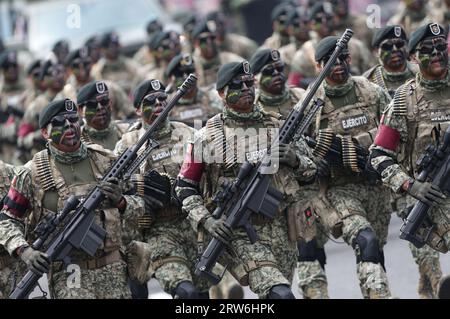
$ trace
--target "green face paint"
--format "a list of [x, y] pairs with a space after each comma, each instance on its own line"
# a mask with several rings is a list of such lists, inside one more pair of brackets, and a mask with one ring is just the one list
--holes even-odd
[[262, 76], [260, 81], [261, 85], [262, 86], [266, 88], [270, 86], [272, 82], [273, 78], [272, 76]]
[[238, 102], [241, 96], [241, 91], [237, 90], [229, 90], [227, 94], [226, 99], [227, 103], [232, 104], [234, 104]]
[[419, 60], [422, 67], [427, 69], [430, 64], [431, 59], [430, 55], [424, 54], [420, 54], [419, 52], [418, 60]]

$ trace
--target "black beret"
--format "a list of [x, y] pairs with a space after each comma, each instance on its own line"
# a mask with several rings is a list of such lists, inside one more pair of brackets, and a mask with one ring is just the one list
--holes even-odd
[[110, 32], [106, 33], [101, 37], [100, 44], [102, 48], [108, 47], [110, 43], [115, 43], [119, 44], [120, 42], [118, 34], [114, 32]]
[[217, 74], [217, 78], [216, 89], [219, 90], [223, 89], [233, 78], [241, 74], [252, 74], [251, 72], [250, 65], [248, 61], [244, 61], [242, 62], [233, 62], [225, 64], [220, 68]]
[[69, 48], [69, 44], [67, 40], [58, 40], [54, 45], [52, 49], [52, 51], [56, 53], [57, 52], [63, 49], [67, 50], [68, 52]]
[[256, 52], [251, 58], [249, 62], [252, 71], [255, 75], [259, 73], [262, 68], [266, 65], [273, 62], [280, 61], [281, 61], [281, 57], [279, 52], [278, 50], [270, 49], [261, 49]]
[[396, 38], [401, 38], [407, 41], [407, 36], [404, 29], [400, 26], [398, 25], [394, 25], [392, 26], [386, 26], [382, 28], [377, 30], [373, 36], [372, 41], [372, 47], [376, 48], [377, 47], [378, 47], [380, 43], [387, 39]]
[[151, 50], [156, 50], [161, 44], [163, 40], [170, 39], [179, 40], [179, 35], [177, 32], [173, 31], [161, 31], [157, 33], [150, 39], [149, 46]]
[[15, 51], [4, 51], [4, 52], [0, 54], [0, 68], [5, 68], [12, 64], [18, 64], [17, 56], [17, 52]]
[[41, 129], [47, 126], [50, 122], [53, 117], [60, 113], [68, 112], [72, 112], [76, 113], [77, 109], [75, 104], [72, 100], [68, 99], [64, 99], [62, 100], [58, 100], [54, 101], [49, 104], [43, 109], [39, 115], [39, 126]]
[[332, 4], [329, 2], [317, 2], [310, 10], [309, 15], [309, 19], [313, 19], [318, 13], [325, 13], [325, 14], [330, 16], [334, 15]]
[[166, 70], [166, 76], [168, 77], [170, 76], [177, 71], [183, 71], [183, 69], [186, 69], [195, 70], [195, 65], [191, 54], [179, 54], [174, 57], [170, 62]]
[[286, 25], [290, 25], [294, 23], [296, 19], [304, 20], [308, 20], [308, 13], [305, 7], [300, 6], [292, 10], [290, 10], [287, 16]]
[[446, 38], [447, 38], [447, 32], [442, 26], [437, 23], [430, 23], [428, 24], [420, 27], [411, 34], [409, 43], [409, 47], [410, 53], [414, 53], [417, 45], [424, 39], [429, 37], [442, 36]]
[[197, 16], [193, 13], [191, 13], [186, 15], [181, 18], [180, 22], [184, 29], [187, 25], [192, 24], [196, 24], [198, 20]]
[[323, 38], [317, 45], [315, 49], [315, 58], [316, 62], [318, 62], [328, 54], [334, 51], [334, 50], [339, 39], [337, 36], [330, 36]]
[[49, 60], [44, 61], [41, 67], [41, 71], [39, 77], [40, 80], [43, 80], [46, 75], [48, 74], [48, 70], [52, 67], [56, 66], [56, 63], [53, 61], [49, 59]]
[[288, 12], [294, 8], [291, 3], [287, 2], [283, 2], [274, 7], [271, 13], [271, 18], [272, 22], [279, 19], [280, 16], [286, 15], [286, 18], [288, 13]]
[[134, 100], [133, 104], [135, 108], [139, 108], [140, 105], [145, 96], [153, 92], [157, 92], [159, 91], [164, 92], [166, 88], [165, 87], [159, 80], [154, 79], [150, 79], [143, 82], [138, 86], [134, 92]]
[[87, 39], [84, 45], [89, 48], [95, 47], [99, 47], [100, 46], [101, 38], [99, 35], [94, 35]]
[[200, 34], [205, 33], [216, 33], [217, 29], [217, 25], [216, 25], [215, 21], [209, 20], [202, 20], [195, 26], [192, 32], [192, 36], [194, 39], [198, 37], [199, 37]]
[[86, 59], [89, 57], [89, 51], [88, 47], [83, 47], [69, 53], [65, 60], [65, 64], [66, 66], [70, 66], [74, 60], [79, 59], [77, 58]]
[[108, 94], [108, 87], [104, 81], [93, 81], [89, 83], [80, 88], [80, 89], [77, 95], [77, 102], [78, 106], [83, 104], [97, 96], [100, 95]]
[[147, 23], [146, 28], [147, 34], [152, 34], [163, 30], [163, 27], [160, 21], [155, 17]]
[[36, 60], [35, 60], [30, 64], [26, 70], [26, 74], [29, 75], [31, 75], [35, 70], [39, 70], [40, 73], [40, 68], [42, 67], [43, 61], [44, 60], [38, 59]]

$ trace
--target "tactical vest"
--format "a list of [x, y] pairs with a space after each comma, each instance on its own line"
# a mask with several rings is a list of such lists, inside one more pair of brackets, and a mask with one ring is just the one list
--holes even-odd
[[269, 105], [262, 102], [260, 98], [260, 92], [258, 89], [256, 96], [255, 101], [263, 107], [264, 111], [270, 112], [274, 112], [282, 115], [282, 119], [287, 118], [292, 109], [294, 105], [298, 103], [298, 101], [302, 99], [305, 90], [298, 88], [289, 88], [289, 97], [282, 103], [275, 105]]
[[416, 170], [416, 161], [423, 153], [428, 144], [433, 143], [432, 134], [433, 130], [440, 132], [440, 142], [442, 142], [443, 135], [450, 123], [450, 91], [448, 88], [435, 92], [428, 92], [424, 90], [417, 84], [415, 79], [411, 79], [398, 89], [393, 105], [393, 114], [399, 116], [405, 116], [407, 120], [407, 125], [408, 135], [407, 140], [402, 143], [398, 159], [412, 175]]
[[[379, 108], [379, 97], [375, 88], [366, 78], [358, 76], [351, 77], [355, 82], [355, 90], [357, 102], [353, 104], [349, 104], [335, 108], [331, 99], [326, 96], [323, 84], [318, 90], [314, 98], [321, 98], [325, 103], [320, 113], [316, 116], [315, 126], [316, 136], [322, 124], [326, 123], [326, 129], [331, 131], [337, 135], [339, 135], [348, 143], [352, 143], [356, 142], [367, 149], [373, 142], [379, 122], [379, 115], [381, 111]], [[342, 178], [345, 182], [349, 177], [352, 182], [356, 181], [354, 173], [347, 172], [342, 170], [334, 172], [336, 176], [351, 175], [346, 178]]]
[[[223, 114], [218, 114], [209, 120], [201, 133], [203, 141], [203, 154], [211, 155], [211, 159], [214, 158], [214, 163], [208, 165], [207, 173], [203, 174], [204, 178], [202, 180], [203, 198], [210, 201], [206, 203], [207, 207], [211, 204], [211, 199], [219, 190], [223, 183], [227, 181], [231, 181], [235, 179], [244, 160], [254, 163], [260, 160], [267, 152], [267, 147], [271, 145], [276, 132], [275, 128], [279, 128], [279, 119], [274, 114], [263, 112], [263, 118], [259, 121], [237, 121], [229, 119], [223, 119]], [[279, 169], [278, 173], [272, 175], [272, 186], [286, 196], [293, 197], [298, 189], [298, 184], [295, 176], [291, 169], [283, 165]], [[234, 129], [242, 129], [245, 133], [243, 137], [239, 137], [239, 132]], [[260, 133], [259, 129], [268, 129], [267, 132]], [[243, 140], [246, 140], [245, 147], [244, 146]]]
[[194, 127], [194, 121], [201, 121], [203, 127], [206, 121], [216, 114], [217, 114], [217, 110], [213, 109], [209, 104], [208, 95], [199, 91], [195, 100], [192, 104], [177, 104], [171, 112], [170, 121], [181, 122], [191, 127]]
[[[383, 68], [380, 64], [367, 71], [364, 76], [370, 80], [368, 81], [370, 81], [378, 85], [387, 91], [391, 97], [392, 98], [393, 97], [395, 92], [405, 81], [394, 81], [396, 82], [387, 81], [383, 76]], [[409, 69], [409, 64], [407, 67], [409, 71], [413, 74], [413, 71]]]
[[[33, 199], [34, 207], [32, 214], [29, 217], [29, 229], [33, 230], [38, 223], [48, 214], [52, 214], [56, 213], [44, 206], [44, 197], [47, 192], [56, 192], [58, 197], [57, 202], [57, 209], [61, 210], [69, 196], [74, 195], [80, 198], [84, 198], [97, 184], [112, 163], [113, 159], [112, 153], [108, 152], [96, 144], [87, 145], [88, 151], [88, 156], [94, 178], [91, 183], [79, 184], [71, 184], [65, 178], [57, 167], [54, 158], [49, 155], [47, 149], [35, 154], [31, 162], [31, 176], [34, 187]], [[99, 249], [96, 255], [100, 256], [114, 251], [118, 251], [121, 247], [121, 223], [119, 210], [115, 208], [96, 210], [95, 222], [106, 230], [106, 236], [102, 245]], [[81, 251], [76, 251], [73, 255], [74, 262], [78, 260], [85, 260], [88, 258], [87, 254]], [[33, 240], [35, 236], [32, 230], [30, 234], [30, 239]]]
[[[170, 178], [172, 185], [175, 181], [179, 173], [184, 156], [184, 147], [186, 143], [182, 143], [182, 138], [189, 138], [193, 133], [193, 129], [182, 123], [176, 122], [170, 122], [171, 130], [168, 134], [157, 139], [159, 147], [153, 150], [146, 161], [141, 166], [139, 170], [142, 175], [151, 170], [156, 170], [158, 173], [167, 175]], [[124, 134], [122, 138], [122, 147], [128, 147], [133, 146], [146, 131], [142, 128]], [[168, 219], [181, 216], [179, 208], [172, 205], [170, 207], [166, 207], [158, 211], [156, 215], [156, 220]], [[138, 153], [139, 156], [144, 150], [143, 146]], [[181, 140], [175, 140], [176, 136]]]
[[90, 144], [97, 144], [109, 150], [113, 150], [116, 144], [121, 138], [123, 134], [128, 130], [129, 124], [127, 123], [119, 123], [119, 121], [114, 121], [112, 129], [110, 133], [103, 139], [95, 139], [88, 135], [87, 131], [82, 128], [81, 137], [81, 141], [87, 145]]

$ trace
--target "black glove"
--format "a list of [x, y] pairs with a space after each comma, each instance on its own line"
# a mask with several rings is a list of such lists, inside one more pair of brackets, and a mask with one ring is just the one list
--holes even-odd
[[40, 251], [36, 250], [31, 247], [26, 247], [20, 256], [21, 260], [25, 262], [29, 270], [38, 275], [41, 276], [45, 273], [48, 273], [50, 268], [50, 262], [47, 255]]
[[412, 196], [417, 199], [431, 206], [439, 205], [443, 203], [446, 197], [441, 191], [438, 186], [432, 184], [428, 182], [422, 182], [415, 180], [410, 183], [407, 192]]
[[317, 170], [317, 177], [321, 178], [325, 178], [330, 176], [331, 172], [329, 164], [325, 159], [321, 159], [317, 164], [316, 162]]
[[118, 203], [119, 204], [123, 197], [122, 191], [121, 187], [117, 178], [111, 178], [106, 181], [104, 181], [99, 184], [99, 188], [104, 195], [108, 198], [110, 202], [112, 207], [117, 207]]
[[280, 143], [277, 149], [276, 147], [274, 151], [272, 154], [272, 158], [278, 158], [278, 160], [280, 164], [284, 164], [294, 168], [298, 167], [299, 163], [296, 152], [294, 151], [294, 147], [290, 144], [284, 144]]
[[214, 217], [210, 216], [204, 221], [203, 225], [204, 227], [212, 236], [221, 241], [226, 245], [230, 245], [233, 236], [233, 232], [231, 228], [223, 222], [226, 220], [224, 218], [216, 219]]

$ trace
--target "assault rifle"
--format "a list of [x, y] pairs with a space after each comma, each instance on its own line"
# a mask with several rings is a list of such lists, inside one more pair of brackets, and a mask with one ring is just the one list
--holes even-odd
[[[70, 255], [72, 250], [79, 249], [92, 256], [103, 242], [106, 234], [104, 229], [94, 223], [95, 211], [105, 198], [97, 185], [81, 203], [75, 196], [69, 197], [62, 210], [52, 217], [48, 217], [36, 229], [39, 235], [38, 239], [32, 244], [32, 248], [40, 250], [47, 243], [45, 252], [51, 262], [62, 261], [66, 264], [70, 264]], [[127, 180], [148, 156], [152, 150], [160, 146], [152, 138], [157, 129], [166, 119], [171, 110], [182, 96], [194, 85], [197, 78], [192, 73], [180, 87], [161, 113], [134, 146], [125, 150], [118, 158], [102, 179], [102, 182], [114, 177], [120, 180]], [[8, 298], [21, 299], [25, 298], [30, 294], [37, 284], [39, 276], [29, 270]], [[58, 227], [67, 219], [68, 219], [61, 231], [57, 232]], [[143, 154], [138, 156], [138, 151], [146, 144]]]
[[[417, 160], [417, 166], [420, 172], [417, 180], [421, 182], [429, 181], [434, 185], [438, 186], [441, 191], [447, 195], [450, 193], [450, 127], [448, 127], [444, 135], [443, 142], [440, 146], [431, 144], [427, 146], [423, 155]], [[400, 229], [400, 238], [409, 241], [418, 248], [423, 247], [432, 232], [436, 226], [432, 224], [428, 216], [428, 212], [431, 207], [427, 204], [419, 200], [413, 207]], [[423, 232], [422, 236], [418, 234], [419, 229]]]
[[[246, 231], [252, 244], [259, 239], [249, 220], [251, 214], [261, 214], [269, 218], [274, 218], [278, 210], [282, 195], [279, 191], [270, 186], [271, 172], [271, 167], [270, 151], [256, 165], [246, 162], [242, 165], [237, 178], [230, 186], [225, 188], [225, 192], [218, 197], [222, 199], [213, 213], [213, 217], [219, 218], [225, 213], [226, 219], [224, 223], [232, 229], [243, 227]], [[307, 93], [304, 100], [295, 105], [282, 126], [274, 140], [284, 144], [289, 144], [297, 137], [303, 135], [314, 117], [313, 111], [317, 112], [323, 105], [323, 101], [316, 100], [308, 116], [304, 116], [305, 110], [309, 105], [319, 87], [341, 52], [346, 46], [353, 34], [353, 30], [347, 29], [339, 40], [335, 49], [329, 60]], [[214, 265], [223, 253], [226, 245], [214, 237], [207, 246], [196, 265], [195, 274], [205, 277], [214, 284], [219, 283], [223, 275], [218, 275], [213, 272]], [[277, 143], [273, 144], [270, 149], [277, 147]]]

